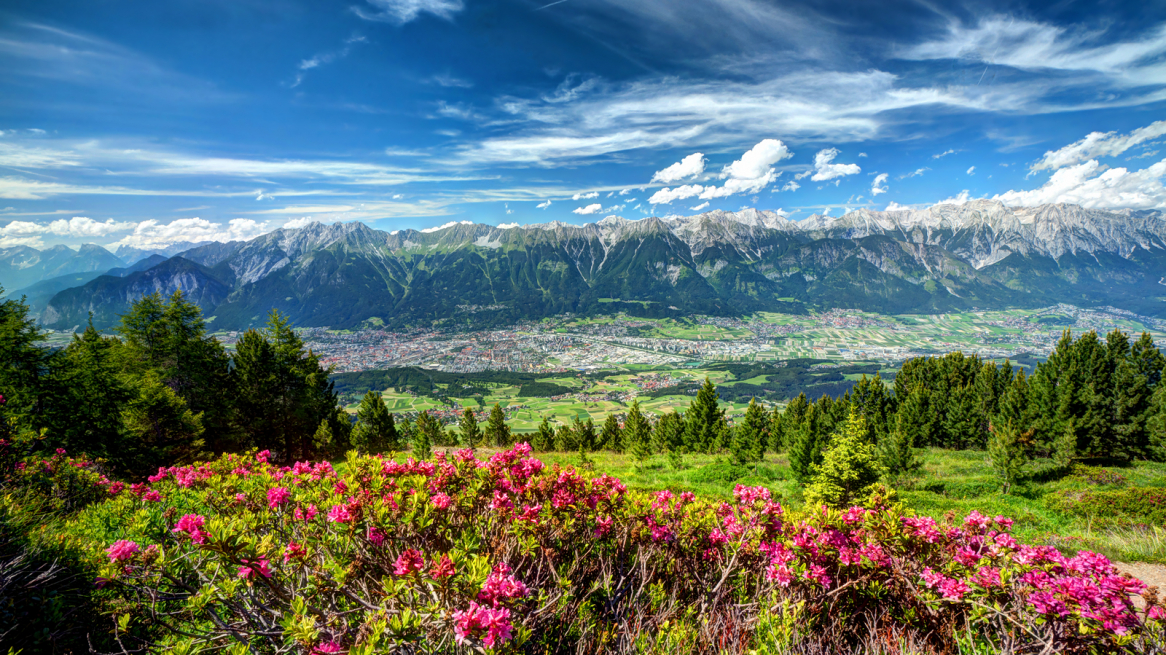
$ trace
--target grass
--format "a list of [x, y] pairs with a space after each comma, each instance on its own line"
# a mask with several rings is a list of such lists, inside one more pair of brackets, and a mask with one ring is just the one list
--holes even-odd
[[[1081, 490], [1166, 486], [1166, 464], [1140, 461], [1125, 467], [1105, 469], [1124, 478], [1119, 484], [1094, 484], [1081, 475], [1035, 476], [1010, 495], [1001, 494], [985, 452], [930, 449], [921, 452], [924, 462], [923, 474], [910, 486], [897, 489], [899, 500], [920, 514], [942, 519], [946, 516], [962, 517], [974, 510], [991, 515], [1002, 515], [1015, 519], [1014, 533], [1021, 542], [1052, 545], [1069, 554], [1090, 549], [1118, 561], [1135, 561], [1166, 564], [1166, 529], [1139, 524], [1134, 520], [1100, 516], [1080, 516], [1060, 510], [1050, 500]], [[592, 470], [621, 478], [631, 489], [689, 491], [711, 498], [731, 499], [735, 484], [766, 486], [788, 509], [800, 509], [804, 504], [785, 455], [768, 453], [764, 462], [743, 467], [730, 464], [725, 456], [685, 455], [683, 469], [673, 468], [662, 454], [653, 457], [639, 466], [630, 455], [599, 452], [587, 454]], [[547, 464], [580, 465], [579, 454], [551, 452], [537, 455]], [[1034, 471], [1046, 470], [1052, 463], [1038, 459], [1031, 465]]]

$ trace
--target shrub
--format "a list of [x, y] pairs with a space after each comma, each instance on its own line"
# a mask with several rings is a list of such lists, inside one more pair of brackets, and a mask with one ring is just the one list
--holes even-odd
[[832, 507], [844, 507], [866, 500], [877, 484], [884, 470], [877, 460], [875, 447], [863, 440], [867, 430], [865, 417], [853, 411], [841, 433], [836, 436], [824, 455], [822, 464], [814, 469], [813, 479], [805, 491], [806, 502], [810, 505], [826, 504]]
[[750, 475], [751, 471], [743, 465], [724, 461], [718, 461], [701, 467], [693, 472], [690, 479], [694, 482], [710, 484], [729, 485]]
[[1046, 496], [1047, 502], [1054, 508], [1064, 512], [1086, 517], [1096, 517], [1104, 520], [1123, 519], [1127, 522], [1139, 522], [1154, 525], [1166, 525], [1166, 489], [1151, 487], [1134, 487], [1118, 490], [1092, 490], [1068, 495], [1050, 494]]
[[1127, 478], [1120, 474], [1101, 467], [1076, 464], [1071, 468], [1071, 474], [1073, 478], [1092, 485], [1108, 485], [1119, 486], [1123, 485], [1127, 482]]
[[[141, 488], [89, 509], [76, 525], [92, 538], [109, 589], [117, 593], [118, 635], [125, 649], [238, 648], [241, 639], [254, 651], [443, 653], [482, 648], [500, 652], [742, 652], [789, 636], [786, 650], [848, 652], [867, 643], [871, 621], [919, 640], [920, 652], [949, 652], [957, 636], [981, 650], [1006, 646], [1016, 652], [1143, 652], [1162, 622], [1135, 609], [1128, 594], [1142, 592], [1142, 583], [1119, 576], [1105, 558], [1085, 551], [1070, 559], [1052, 548], [1020, 545], [1009, 533], [1010, 520], [972, 514], [961, 524], [941, 525], [875, 499], [872, 508], [824, 509], [788, 517], [765, 488], [737, 486], [732, 503], [706, 502], [689, 493], [634, 493], [610, 476], [585, 477], [573, 469], [546, 468], [522, 445], [479, 462], [470, 451], [402, 463], [351, 453], [341, 475], [326, 462], [277, 468], [262, 457], [227, 456], [209, 463], [162, 470]], [[162, 501], [144, 500], [153, 491]]]

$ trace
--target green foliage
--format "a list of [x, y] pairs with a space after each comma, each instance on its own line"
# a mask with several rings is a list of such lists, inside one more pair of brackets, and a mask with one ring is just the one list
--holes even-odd
[[135, 454], [130, 461], [138, 462], [135, 470], [148, 472], [159, 461], [174, 464], [189, 463], [204, 455], [203, 428], [200, 414], [194, 414], [176, 392], [160, 380], [152, 370], [138, 380], [135, 397], [122, 409], [122, 420], [134, 446]]
[[1105, 521], [1122, 520], [1161, 526], [1166, 524], [1166, 488], [1156, 487], [1131, 487], [1131, 488], [1112, 490], [1090, 490], [1082, 492], [1050, 495], [1046, 501], [1053, 507], [1069, 514]]
[[485, 438], [488, 443], [495, 447], [508, 447], [511, 443], [511, 435], [509, 426], [506, 425], [504, 413], [500, 405], [496, 403], [490, 413], [485, 431]]
[[623, 433], [615, 414], [609, 414], [605, 421], [597, 440], [597, 445], [602, 448], [616, 452], [623, 452], [624, 448], [623, 437]]
[[554, 448], [555, 442], [555, 434], [548, 417], [544, 417], [538, 428], [537, 432], [533, 435], [530, 441], [532, 448], [535, 452], [544, 452]]
[[364, 396], [357, 412], [357, 422], [352, 431], [351, 440], [353, 447], [363, 453], [377, 454], [400, 450], [399, 438], [395, 428], [395, 422], [380, 393], [371, 390]]
[[708, 377], [698, 392], [696, 398], [691, 402], [689, 410], [685, 413], [686, 427], [685, 442], [688, 449], [695, 452], [714, 452], [724, 428], [724, 417], [718, 403], [718, 397], [715, 386]]
[[868, 428], [865, 417], [855, 411], [850, 416], [840, 433], [834, 436], [824, 454], [822, 463], [814, 468], [812, 480], [804, 492], [807, 504], [813, 506], [823, 504], [833, 507], [848, 507], [865, 501], [875, 489], [884, 469], [879, 463], [874, 445], [867, 440]]
[[878, 442], [878, 449], [880, 462], [884, 468], [889, 479], [896, 485], [907, 484], [922, 471], [923, 462], [915, 451], [913, 435], [903, 428], [900, 417], [896, 417], [895, 427]]
[[988, 453], [993, 467], [1002, 485], [1002, 490], [1006, 495], [1022, 478], [1029, 460], [1026, 443], [1028, 435], [1022, 434], [1010, 421], [999, 425], [993, 424], [990, 428], [990, 436], [988, 444]]
[[826, 412], [820, 403], [816, 403], [808, 408], [799, 429], [793, 434], [789, 447], [789, 456], [790, 466], [798, 483], [804, 486], [809, 483], [816, 469], [823, 460], [823, 452], [829, 440], [829, 436], [823, 416]]
[[474, 448], [482, 444], [484, 435], [480, 429], [472, 408], [466, 407], [463, 412], [459, 425], [460, 431], [460, 444], [465, 447]]
[[419, 459], [427, 459], [431, 456], [433, 444], [442, 438], [440, 433], [442, 432], [440, 423], [426, 411], [421, 411], [415, 423], [411, 448], [413, 457]]
[[638, 400], [634, 400], [625, 422], [625, 437], [628, 444], [630, 453], [641, 466], [652, 456], [651, 441], [651, 427], [648, 421], [641, 412]]
[[730, 446], [730, 452], [736, 461], [743, 464], [762, 460], [769, 440], [768, 427], [768, 419], [764, 408], [753, 398], [747, 408], [742, 424], [736, 427], [732, 432], [732, 440]]

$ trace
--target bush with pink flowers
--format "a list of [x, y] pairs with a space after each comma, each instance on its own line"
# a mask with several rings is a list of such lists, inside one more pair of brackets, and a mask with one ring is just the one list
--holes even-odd
[[1162, 652], [1164, 611], [1153, 601], [1140, 611], [1133, 600], [1145, 591], [1141, 582], [1119, 575], [1107, 559], [1086, 551], [1068, 558], [1053, 548], [1020, 544], [1010, 534], [1011, 520], [974, 513], [954, 524], [935, 523], [874, 498], [870, 507], [787, 514], [765, 488], [737, 487], [734, 502], [710, 502], [688, 494], [629, 492], [618, 479], [544, 465], [522, 444], [482, 461], [469, 451], [406, 463], [352, 454], [339, 474], [327, 462], [278, 468], [260, 457], [229, 455], [209, 463], [161, 470], [136, 492], [123, 493], [79, 516], [77, 529], [106, 536], [94, 549], [103, 584], [120, 596], [111, 606], [120, 642], [128, 649], [234, 649], [227, 652], [447, 653], [485, 649], [497, 652], [845, 652], [871, 648], [871, 640], [917, 644], [918, 652], [957, 652], [956, 643], [986, 652]]

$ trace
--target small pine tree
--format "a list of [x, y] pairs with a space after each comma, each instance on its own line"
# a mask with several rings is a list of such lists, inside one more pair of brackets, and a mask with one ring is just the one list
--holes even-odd
[[1025, 441], [1027, 435], [1023, 434], [1009, 422], [998, 425], [994, 424], [989, 426], [988, 452], [992, 465], [1001, 481], [1003, 493], [1008, 494], [1013, 487], [1023, 476], [1028, 460], [1028, 455]]
[[625, 424], [625, 433], [631, 453], [639, 465], [643, 465], [652, 455], [651, 444], [651, 426], [642, 414], [637, 400], [633, 402]]
[[753, 398], [750, 402], [741, 425], [737, 426], [733, 433], [730, 450], [735, 460], [739, 463], [758, 462], [763, 460], [768, 441], [768, 418], [763, 407]]
[[353, 446], [362, 453], [378, 454], [393, 449], [390, 445], [391, 438], [389, 434], [392, 417], [387, 408], [380, 393], [370, 390], [362, 399], [357, 414], [357, 424], [352, 433], [351, 440]]
[[699, 452], [711, 452], [717, 449], [718, 445], [726, 445], [717, 443], [723, 435], [724, 421], [723, 413], [719, 407], [715, 386], [707, 376], [704, 384], [697, 394], [685, 416], [687, 425], [685, 439], [688, 449]]
[[798, 483], [803, 486], [809, 483], [815, 467], [822, 462], [823, 452], [829, 438], [820, 419], [821, 412], [816, 404], [809, 407], [800, 428], [793, 435], [792, 441], [789, 445], [789, 456], [790, 466]]
[[537, 432], [532, 436], [531, 443], [532, 449], [537, 452], [546, 452], [554, 447], [554, 430], [551, 426], [548, 417], [544, 417], [538, 428]]
[[1070, 418], [1065, 428], [1058, 433], [1053, 439], [1052, 458], [1056, 467], [1063, 470], [1068, 470], [1077, 454], [1077, 431], [1075, 426], [1076, 418]]
[[903, 428], [900, 420], [896, 418], [894, 427], [889, 434], [886, 434], [878, 445], [880, 460], [886, 471], [889, 478], [896, 484], [901, 484], [916, 476], [922, 468], [922, 461], [916, 454], [914, 448], [913, 435]]
[[614, 452], [622, 452], [623, 448], [622, 441], [622, 432], [619, 425], [619, 421], [614, 414], [608, 414], [598, 438], [598, 446]]
[[766, 447], [776, 453], [780, 453], [784, 447], [784, 417], [782, 411], [775, 406], [769, 418], [768, 434], [769, 432], [769, 441]]
[[577, 450], [578, 446], [576, 442], [574, 431], [568, 425], [560, 425], [555, 432], [554, 443], [554, 450], [558, 452], [571, 452]]
[[812, 481], [805, 491], [806, 504], [811, 507], [823, 504], [833, 507], [848, 507], [865, 500], [876, 488], [884, 469], [878, 461], [875, 447], [867, 441], [868, 428], [865, 417], [853, 410], [841, 431], [834, 437], [825, 453], [821, 465], [815, 466]]
[[492, 409], [488, 420], [485, 432], [486, 440], [492, 445], [499, 448], [505, 448], [511, 446], [511, 435], [509, 427], [505, 423], [505, 416], [500, 404], [496, 403]]
[[313, 446], [317, 452], [328, 452], [333, 444], [333, 436], [330, 424], [328, 419], [322, 420], [314, 434], [312, 440]]
[[432, 454], [432, 446], [435, 440], [434, 435], [441, 432], [441, 425], [429, 415], [428, 411], [422, 411], [418, 417], [414, 429], [412, 446], [413, 456], [419, 460], [429, 459]]
[[482, 434], [473, 411], [470, 407], [465, 407], [459, 426], [460, 430], [459, 440], [462, 446], [469, 448], [475, 448], [482, 444]]

